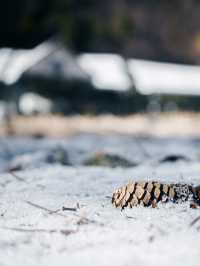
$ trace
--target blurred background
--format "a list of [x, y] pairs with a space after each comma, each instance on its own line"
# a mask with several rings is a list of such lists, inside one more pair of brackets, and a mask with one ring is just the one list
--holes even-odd
[[[188, 203], [171, 205], [153, 210], [134, 209], [133, 212], [117, 212], [111, 205], [112, 192], [130, 181], [157, 181], [162, 183], [154, 186], [151, 194], [154, 204], [163, 197], [163, 184], [175, 184], [181, 196], [180, 202], [185, 199], [190, 188], [200, 186], [200, 0], [12, 0], [2, 0], [0, 7], [0, 210], [0, 266], [16, 265], [66, 265], [95, 265], [160, 265], [182, 265], [200, 265], [200, 213], [188, 207], [197, 208], [197, 204], [191, 204], [191, 196]], [[121, 202], [135, 197], [126, 190], [120, 194]], [[138, 188], [141, 204], [149, 195]], [[169, 191], [170, 197], [173, 192], [172, 186]]]
[[[40, 135], [47, 131], [48, 125], [43, 131], [39, 130], [51, 116], [57, 128], [62, 127], [65, 121], [62, 116], [83, 115], [97, 115], [108, 114], [124, 116], [120, 121], [126, 121], [124, 115], [131, 115], [137, 113], [148, 114], [164, 112], [193, 111], [200, 111], [200, 103], [200, 2], [196, 0], [175, 0], [171, 1], [139, 0], [110, 0], [104, 1], [82, 0], [17, 0], [13, 1], [8, 0], [3, 2], [0, 11], [0, 113], [1, 125], [0, 134], [13, 134], [26, 132], [28, 121], [37, 115], [37, 123], [31, 120], [29, 127], [34, 125], [38, 128], [30, 132]], [[90, 119], [85, 119], [82, 124], [89, 123], [90, 127], [94, 127]], [[73, 128], [77, 126], [77, 122], [67, 120], [67, 124], [71, 123]], [[62, 134], [67, 134], [63, 128]], [[104, 120], [104, 124], [111, 124]]]

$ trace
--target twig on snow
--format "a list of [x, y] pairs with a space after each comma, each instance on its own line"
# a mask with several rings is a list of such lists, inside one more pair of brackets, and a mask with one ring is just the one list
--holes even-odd
[[26, 203], [34, 207], [45, 211], [49, 213], [50, 214], [55, 214], [59, 216], [65, 217], [66, 219], [66, 216], [60, 213], [57, 212], [61, 210], [59, 209], [55, 210], [51, 210], [43, 206], [33, 203], [29, 201], [25, 201]]
[[1, 229], [9, 230], [18, 232], [33, 233], [60, 233], [65, 235], [69, 235], [75, 233], [79, 232], [76, 230], [59, 229], [48, 229], [50, 230], [46, 229], [29, 229], [13, 227], [1, 227]]
[[62, 211], [69, 211], [76, 212], [77, 210], [77, 208], [69, 207], [67, 207], [63, 206], [62, 209]]
[[12, 171], [9, 171], [9, 173], [19, 181], [22, 182], [27, 183], [26, 180], [21, 177], [17, 175]]
[[191, 227], [195, 225], [200, 219], [200, 216], [197, 217], [191, 222], [189, 226]]

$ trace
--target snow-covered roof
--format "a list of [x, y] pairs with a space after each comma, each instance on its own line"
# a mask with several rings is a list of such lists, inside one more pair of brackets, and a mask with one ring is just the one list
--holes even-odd
[[52, 51], [50, 55], [45, 57], [35, 64], [28, 70], [26, 71], [25, 75], [38, 76], [40, 76], [48, 78], [60, 78], [66, 80], [89, 80], [89, 79], [88, 75], [84, 72], [77, 62], [75, 57], [61, 45], [58, 45], [54, 51]]
[[38, 62], [43, 58], [47, 56], [52, 52], [54, 48], [49, 42], [42, 44], [33, 49], [21, 49], [17, 50], [9, 48], [5, 48], [0, 50], [0, 80], [5, 83], [9, 85], [15, 83], [21, 76], [25, 71], [34, 65]]
[[76, 62], [75, 58], [64, 48], [51, 41], [45, 42], [32, 49], [16, 49], [6, 48], [0, 49], [0, 81], [4, 82], [5, 84], [10, 85], [18, 81], [21, 76], [25, 73], [29, 74], [46, 76], [50, 77], [55, 76], [59, 73], [60, 77], [68, 79], [69, 78], [87, 79], [87, 75], [83, 72]]
[[[152, 61], [135, 59], [129, 59], [126, 63], [122, 56], [115, 54], [84, 53], [75, 57], [61, 45], [52, 41], [47, 41], [32, 49], [27, 50], [23, 49], [16, 50], [8, 48], [0, 49], [0, 80], [8, 85], [13, 84], [19, 80], [23, 76], [40, 76], [48, 78], [59, 78], [69, 80], [87, 80], [91, 79], [93, 86], [98, 89], [104, 89], [120, 91], [127, 91], [132, 87], [132, 80], [138, 92], [142, 94], [167, 94], [200, 95], [200, 66], [193, 66], [177, 64], [156, 62]], [[133, 76], [131, 80], [130, 75]]]
[[131, 59], [132, 60], [128, 60], [129, 70], [132, 75], [137, 89], [140, 93], [145, 94], [152, 94], [154, 93], [163, 94], [192, 95], [200, 95], [200, 66], [194, 66], [178, 64], [156, 62], [152, 61]]
[[127, 66], [124, 60], [120, 55], [114, 54], [100, 54], [86, 53], [78, 57], [78, 62], [82, 69], [90, 76], [94, 86], [99, 89], [111, 89], [121, 91], [127, 91], [131, 86], [131, 82], [129, 74], [131, 74], [135, 86], [137, 91], [142, 94], [165, 94], [188, 95], [200, 95], [200, 66], [194, 66], [169, 63], [164, 63], [146, 60], [132, 59], [127, 60]]
[[126, 72], [126, 67], [125, 62], [121, 56], [116, 54], [101, 54], [91, 53], [87, 53], [81, 55], [77, 57], [77, 60], [80, 66], [90, 77], [94, 86], [98, 89], [105, 89], [112, 90], [125, 91], [130, 89], [132, 84], [130, 79]]

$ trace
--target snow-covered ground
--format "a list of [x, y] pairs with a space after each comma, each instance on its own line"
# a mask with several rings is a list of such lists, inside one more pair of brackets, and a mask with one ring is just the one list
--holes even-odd
[[[200, 139], [174, 139], [140, 138], [118, 135], [108, 135], [82, 134], [64, 140], [40, 139], [25, 139], [5, 138], [0, 140], [0, 196], [0, 266], [15, 265], [77, 265], [84, 266], [112, 265], [135, 266], [174, 265], [199, 265], [200, 259], [200, 220], [196, 219], [200, 216], [200, 209], [190, 209], [188, 203], [178, 205], [174, 204], [168, 204], [160, 206], [156, 209], [138, 207], [130, 210], [126, 210], [122, 212], [111, 205], [111, 196], [114, 189], [132, 179], [155, 179], [170, 182], [186, 182], [196, 184], [200, 184]], [[105, 152], [111, 154], [117, 154], [132, 162], [136, 162], [138, 166], [126, 168], [118, 167], [114, 168], [84, 165], [85, 161], [97, 152]], [[11, 174], [6, 171], [17, 166], [21, 169]], [[169, 160], [172, 155], [178, 160]], [[61, 207], [70, 208], [63, 211]]]

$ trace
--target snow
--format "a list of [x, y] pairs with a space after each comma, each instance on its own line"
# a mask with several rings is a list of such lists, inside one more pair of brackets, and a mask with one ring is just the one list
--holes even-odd
[[[185, 182], [199, 184], [200, 159], [200, 139], [176, 139], [138, 138], [122, 135], [101, 135], [83, 134], [60, 140], [56, 139], [5, 138], [0, 140], [1, 149], [0, 154], [0, 193], [1, 197], [0, 206], [0, 266], [16, 265], [75, 265], [79, 266], [110, 265], [126, 266], [131, 265], [143, 266], [168, 265], [199, 265], [200, 253], [200, 220], [191, 227], [191, 222], [199, 216], [199, 209], [190, 209], [188, 203], [159, 205], [157, 209], [139, 207], [121, 212], [112, 206], [110, 197], [115, 189], [133, 179], [157, 180], [171, 182]], [[116, 153], [131, 160], [140, 162], [138, 166], [130, 168], [118, 168], [84, 166], [83, 161], [90, 155], [100, 150]], [[68, 155], [71, 165], [63, 165], [56, 161], [50, 161], [46, 160], [48, 154], [55, 153], [55, 149], [63, 149]], [[189, 160], [170, 163], [159, 163], [160, 159], [169, 154], [180, 154], [186, 156]], [[24, 164], [21, 171], [15, 172], [17, 178], [5, 170], [16, 160]], [[77, 208], [77, 202], [80, 207], [75, 211], [62, 211], [62, 207]], [[38, 205], [53, 211], [58, 210], [53, 213], [38, 207]]]
[[135, 84], [136, 90], [140, 93], [145, 95], [154, 94], [165, 94], [188, 95], [200, 95], [200, 66], [189, 65], [170, 63], [166, 63], [155, 61], [130, 58], [127, 59], [127, 66], [124, 59], [119, 54], [110, 54], [82, 53], [77, 59], [80, 66], [91, 78], [93, 85], [98, 89], [109, 89], [119, 91], [128, 91], [131, 87], [130, 74]]
[[53, 107], [53, 103], [50, 100], [35, 93], [27, 92], [22, 95], [19, 100], [19, 109], [23, 114], [27, 115], [31, 115], [35, 113], [48, 114], [52, 111]]
[[36, 75], [46, 77], [57, 77], [69, 80], [76, 80], [89, 81], [87, 76], [78, 65], [74, 57], [70, 52], [57, 42], [50, 41], [46, 41], [31, 49], [20, 49], [4, 48], [0, 49], [0, 81], [4, 82], [7, 85], [11, 85], [17, 82], [21, 78], [23, 74], [30, 75]]
[[135, 84], [138, 91], [143, 94], [166, 94], [189, 95], [200, 95], [200, 67], [198, 66], [186, 65], [182, 64], [164, 63], [153, 61], [144, 60], [130, 59], [128, 62], [129, 68], [133, 78], [134, 78]]
[[32, 49], [22, 49], [16, 50], [9, 48], [4, 48], [0, 50], [0, 63], [2, 60], [2, 63], [3, 67], [1, 67], [0, 72], [0, 80], [4, 82], [6, 83], [4, 84], [10, 85], [16, 82], [21, 76], [24, 72], [45, 57], [52, 53], [52, 52], [55, 48], [49, 43], [43, 43]]
[[126, 72], [126, 64], [124, 60], [120, 55], [114, 54], [106, 54], [88, 53], [84, 53], [77, 57], [77, 61], [80, 66], [91, 78], [93, 84], [95, 88], [100, 89], [108, 90], [125, 91], [129, 90], [131, 87], [131, 81]]

